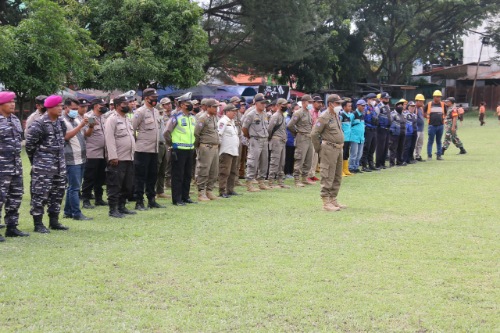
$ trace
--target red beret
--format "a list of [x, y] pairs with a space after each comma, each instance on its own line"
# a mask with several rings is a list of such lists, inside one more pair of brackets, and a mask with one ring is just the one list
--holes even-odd
[[16, 98], [16, 94], [13, 92], [7, 91], [3, 91], [1, 92], [0, 93], [0, 105], [3, 104], [10, 102]]
[[52, 95], [48, 97], [47, 97], [44, 102], [44, 107], [48, 108], [52, 108], [62, 103], [62, 97], [58, 95]]

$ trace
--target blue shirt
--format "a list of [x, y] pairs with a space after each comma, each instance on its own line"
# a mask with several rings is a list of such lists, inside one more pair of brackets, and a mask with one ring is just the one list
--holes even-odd
[[350, 142], [361, 143], [365, 142], [364, 141], [365, 124], [364, 121], [363, 113], [356, 109], [353, 113], [353, 119], [351, 122], [351, 129]]

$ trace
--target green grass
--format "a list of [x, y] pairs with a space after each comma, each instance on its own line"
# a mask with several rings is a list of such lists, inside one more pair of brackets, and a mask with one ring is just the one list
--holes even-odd
[[[53, 232], [48, 235], [35, 234], [23, 239], [9, 239], [0, 246], [2, 257], [0, 268], [0, 332], [175, 332], [287, 332], [300, 331], [341, 332], [500, 332], [499, 301], [499, 203], [500, 127], [495, 117], [488, 115], [486, 127], [480, 127], [475, 116], [466, 119], [458, 131], [469, 154], [459, 156], [455, 147], [450, 148], [441, 163], [435, 160], [411, 166], [344, 178], [339, 200], [350, 207], [343, 212], [329, 213], [322, 211], [318, 185], [303, 189], [277, 190], [243, 195], [239, 197], [185, 207], [173, 207], [169, 201], [166, 209], [149, 211], [121, 220], [109, 219], [105, 207], [86, 211], [95, 220], [88, 222], [62, 220], [71, 228], [69, 232]], [[26, 192], [22, 206], [20, 229], [32, 232], [32, 223], [29, 213], [29, 181], [26, 177]]]

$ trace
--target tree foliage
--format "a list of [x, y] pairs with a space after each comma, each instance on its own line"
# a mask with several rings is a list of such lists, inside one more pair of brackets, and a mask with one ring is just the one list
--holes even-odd
[[99, 78], [91, 85], [109, 89], [119, 88], [124, 89], [136, 88], [143, 89], [148, 86], [173, 85], [180, 87], [187, 87], [195, 84], [204, 76], [203, 66], [207, 59], [207, 38], [199, 23], [202, 12], [199, 6], [186, 0], [91, 0], [87, 2], [91, 14], [88, 18], [88, 26], [94, 38], [102, 48], [99, 58], [102, 66]]

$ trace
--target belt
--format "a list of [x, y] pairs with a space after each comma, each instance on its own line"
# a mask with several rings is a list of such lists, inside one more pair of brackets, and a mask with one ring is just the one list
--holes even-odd
[[218, 143], [217, 145], [215, 144], [208, 144], [200, 143], [200, 147], [201, 146], [211, 149], [211, 148], [218, 147]]
[[326, 145], [333, 146], [335, 148], [342, 149], [344, 145], [345, 144], [339, 144], [327, 141], [322, 141], [322, 145]]
[[159, 142], [159, 145], [165, 145], [167, 143], [163, 142]]
[[267, 140], [267, 138], [265, 137], [259, 137], [253, 136], [250, 138], [258, 140]]
[[275, 140], [279, 140], [285, 142], [286, 142], [286, 139], [281, 138], [276, 136], [274, 136], [270, 139]]
[[306, 133], [298, 132], [297, 135], [299, 135], [299, 134], [307, 137], [311, 137], [310, 133]]

